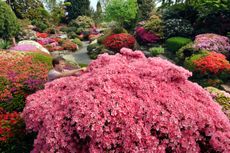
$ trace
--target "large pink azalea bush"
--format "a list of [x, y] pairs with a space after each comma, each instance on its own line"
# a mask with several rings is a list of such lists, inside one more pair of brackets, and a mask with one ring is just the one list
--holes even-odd
[[110, 152], [141, 152], [145, 153], [150, 152], [162, 153], [167, 152], [230, 152], [230, 124], [228, 119], [221, 110], [220, 106], [212, 100], [211, 96], [202, 88], [198, 85], [187, 80], [191, 73], [186, 70], [160, 58], [146, 58], [140, 51], [132, 52], [131, 50], [123, 48], [120, 53], [113, 56], [104, 54], [90, 64], [87, 71], [78, 77], [72, 77], [62, 78], [46, 84], [46, 88], [28, 97], [26, 106], [23, 112], [23, 116], [27, 125], [27, 129], [37, 131], [38, 135], [34, 143], [34, 148], [32, 152], [36, 153], [41, 152], [57, 152], [61, 153], [72, 152], [89, 152], [93, 153]]

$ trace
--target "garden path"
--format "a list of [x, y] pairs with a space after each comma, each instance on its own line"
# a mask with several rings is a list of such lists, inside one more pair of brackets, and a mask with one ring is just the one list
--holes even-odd
[[83, 47], [81, 49], [74, 53], [66, 55], [63, 55], [63, 59], [64, 58], [69, 61], [73, 62], [77, 62], [79, 64], [87, 64], [87, 65], [89, 64], [91, 60], [88, 55], [87, 52], [87, 47], [89, 43], [89, 41], [83, 41], [82, 44], [83, 42]]

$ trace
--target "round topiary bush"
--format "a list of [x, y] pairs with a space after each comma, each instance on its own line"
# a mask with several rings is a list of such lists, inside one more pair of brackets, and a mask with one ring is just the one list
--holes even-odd
[[121, 48], [125, 47], [133, 49], [135, 44], [135, 38], [131, 35], [126, 33], [123, 33], [119, 34], [114, 34], [109, 36], [105, 39], [103, 43], [107, 49], [109, 49], [116, 52], [119, 52]]
[[14, 36], [16, 36], [18, 34], [19, 30], [19, 25], [17, 21], [17, 19], [14, 13], [11, 9], [9, 5], [2, 1], [0, 1], [0, 37], [7, 38]]
[[32, 93], [38, 90], [43, 88], [43, 86], [47, 79], [47, 75], [48, 71], [51, 67], [51, 56], [47, 54], [43, 53], [22, 52], [12, 51], [0, 51], [0, 66], [1, 64], [0, 71], [0, 107], [3, 107], [7, 111], [21, 111], [24, 107], [24, 102], [27, 95]]
[[172, 37], [166, 40], [166, 46], [169, 51], [174, 52], [178, 51], [180, 48], [191, 42], [192, 42], [192, 40], [188, 38], [182, 37]]
[[91, 152], [95, 153], [108, 152], [192, 152], [196, 153], [201, 152], [230, 152], [230, 124], [228, 119], [222, 111], [220, 106], [214, 102], [208, 92], [196, 84], [187, 80], [191, 73], [186, 70], [160, 58], [146, 58], [142, 52], [138, 51], [134, 52], [130, 49], [122, 48], [121, 53], [113, 56], [106, 54], [100, 56], [90, 64], [86, 72], [77, 77], [72, 77], [62, 78], [46, 84], [45, 89], [29, 96], [23, 114], [26, 123], [27, 129], [39, 132], [37, 138], [34, 142], [34, 147], [33, 152]]
[[186, 20], [182, 19], [169, 19], [164, 22], [164, 27], [163, 29], [164, 33], [164, 37], [167, 38], [171, 37], [178, 36], [188, 37], [192, 35], [194, 30], [190, 22]]

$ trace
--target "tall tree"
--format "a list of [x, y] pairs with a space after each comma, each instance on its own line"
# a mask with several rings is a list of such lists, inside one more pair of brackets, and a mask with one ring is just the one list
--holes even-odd
[[129, 22], [135, 19], [136, 19], [137, 11], [137, 0], [109, 0], [109, 1], [105, 9], [105, 11], [106, 19], [110, 21], [115, 21], [121, 25], [119, 26], [121, 26], [125, 25], [123, 24]]
[[88, 0], [65, 0], [65, 4], [67, 2], [71, 4], [69, 5], [67, 5], [66, 8], [66, 12], [68, 13], [67, 17], [67, 21], [69, 21], [73, 19], [75, 19], [79, 16], [84, 16], [82, 15], [89, 16], [90, 16], [90, 1]]
[[150, 17], [149, 16], [149, 15], [151, 12], [155, 7], [155, 0], [137, 0], [138, 8], [138, 17], [140, 20], [144, 20]]

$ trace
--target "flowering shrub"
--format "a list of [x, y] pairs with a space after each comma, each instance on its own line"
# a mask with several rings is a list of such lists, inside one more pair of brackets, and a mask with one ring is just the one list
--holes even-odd
[[202, 49], [210, 51], [213, 51], [226, 54], [225, 53], [229, 54], [230, 52], [230, 41], [228, 37], [223, 36], [215, 34], [209, 33], [205, 34], [201, 34], [196, 36], [194, 43], [194, 47], [197, 49]]
[[211, 73], [215, 74], [220, 73], [224, 71], [228, 72], [229, 74], [230, 70], [230, 64], [226, 59], [226, 57], [222, 54], [214, 52], [210, 52], [207, 56], [202, 57], [194, 61], [193, 61], [195, 65], [195, 70], [197, 71], [201, 71], [203, 73]]
[[160, 58], [146, 58], [142, 52], [138, 51], [134, 52], [130, 49], [122, 48], [121, 53], [113, 56], [106, 54], [101, 55], [89, 65], [88, 70], [78, 77], [72, 77], [62, 78], [46, 84], [45, 89], [37, 92], [27, 98], [26, 106], [22, 114], [26, 123], [27, 129], [39, 132], [37, 138], [34, 142], [34, 148], [32, 152], [91, 152], [95, 153], [106, 152], [192, 152], [196, 153], [201, 152], [230, 152], [230, 124], [228, 119], [221, 110], [220, 106], [212, 100], [211, 96], [202, 88], [196, 84], [187, 80], [191, 73], [186, 70]]
[[[0, 112], [0, 143], [7, 141], [8, 138], [13, 137], [13, 131], [14, 125], [18, 122], [20, 118], [19, 113], [15, 112], [11, 113], [6, 113]], [[4, 110], [1, 108], [0, 106], [0, 110]]]
[[73, 42], [69, 40], [65, 40], [62, 44], [62, 46], [65, 50], [76, 51], [78, 47], [77, 44], [76, 44]]
[[40, 52], [40, 51], [36, 46], [29, 44], [18, 44], [15, 46], [10, 48], [10, 50], [21, 51], [38, 52]]
[[179, 63], [184, 62], [185, 58], [187, 58], [191, 56], [195, 53], [199, 52], [199, 50], [195, 49], [193, 43], [191, 43], [193, 42], [189, 43], [186, 45], [180, 48], [176, 53], [177, 62]]
[[42, 45], [45, 45], [56, 42], [56, 40], [51, 38], [41, 38], [37, 40], [38, 43]]
[[214, 100], [215, 101], [221, 105], [222, 107], [222, 109], [226, 115], [230, 118], [230, 94], [226, 92], [213, 87], [208, 87], [206, 88], [205, 88], [211, 95]]
[[37, 32], [36, 35], [38, 38], [47, 38], [48, 36], [48, 34], [46, 33], [41, 33]]
[[136, 30], [136, 34], [137, 40], [138, 40], [142, 43], [155, 43], [160, 40], [160, 37], [151, 32], [146, 30], [142, 27], [137, 27]]
[[37, 90], [43, 88], [44, 83], [46, 82], [48, 70], [51, 68], [51, 58], [48, 54], [38, 53], [31, 53], [11, 51], [0, 51], [0, 65], [2, 65], [0, 68], [0, 107], [3, 107], [5, 110], [10, 111], [18, 110], [19, 112], [24, 106], [24, 99], [28, 94], [32, 93]]
[[135, 39], [132, 35], [124, 33], [120, 33], [122, 34], [114, 34], [109, 36], [105, 39], [103, 43], [105, 46], [107, 48], [113, 51], [118, 52], [119, 52], [122, 47], [132, 48], [130, 49], [134, 48], [135, 43]]
[[165, 38], [167, 38], [175, 36], [182, 36], [187, 37], [192, 35], [194, 30], [191, 24], [190, 22], [189, 24], [189, 21], [181, 19], [169, 19], [164, 22], [164, 32]]

